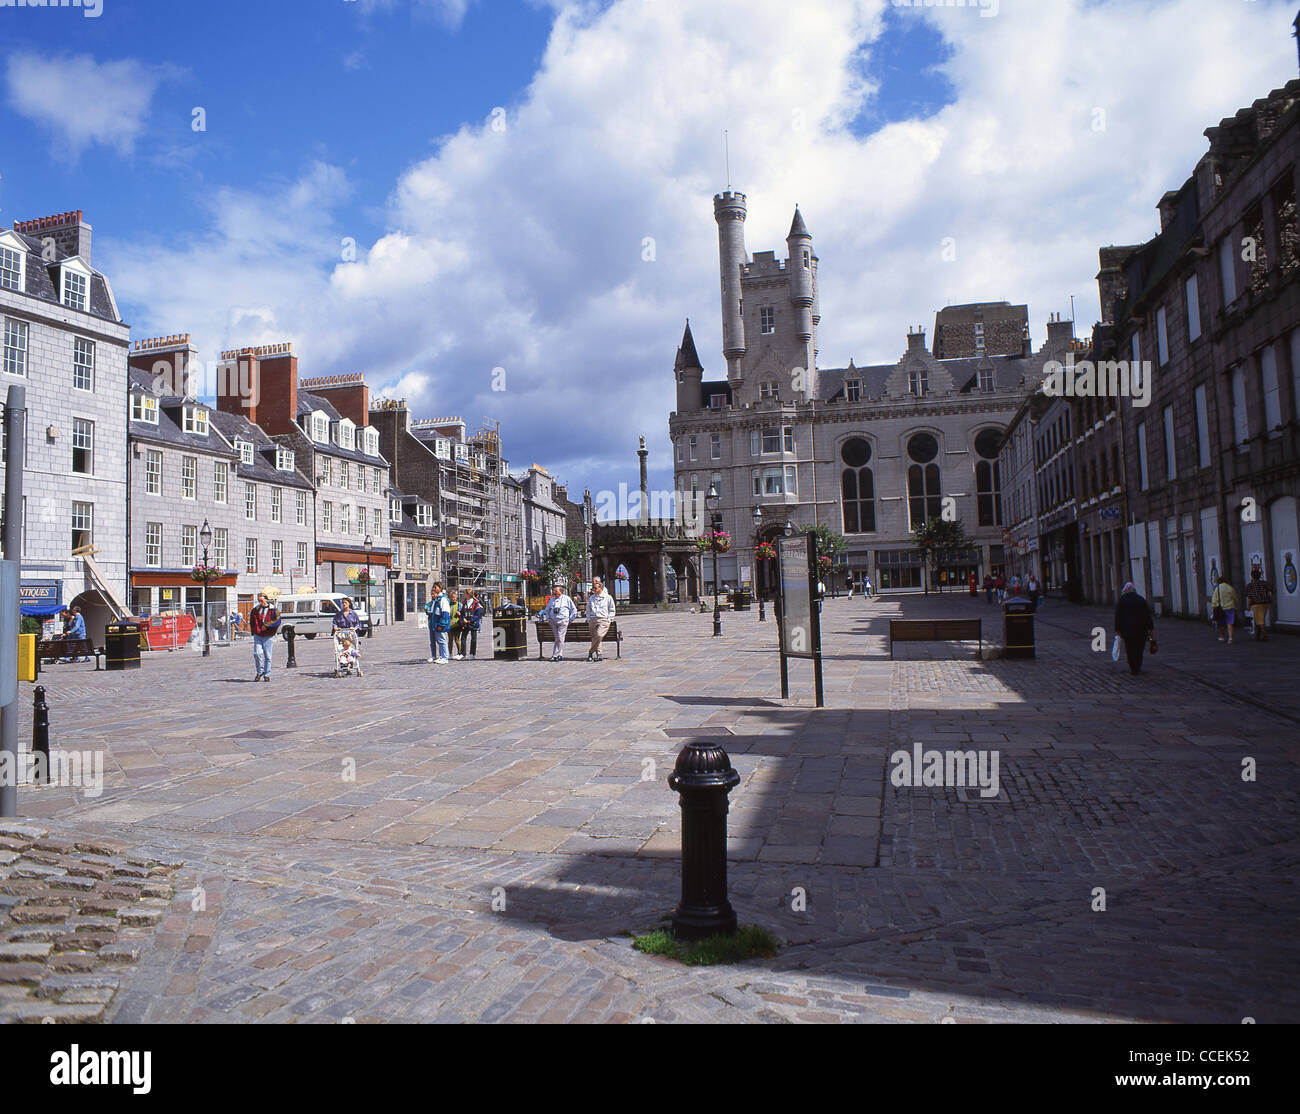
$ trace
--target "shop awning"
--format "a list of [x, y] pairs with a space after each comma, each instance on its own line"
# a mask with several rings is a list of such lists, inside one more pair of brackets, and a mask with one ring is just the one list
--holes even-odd
[[56, 581], [51, 582], [37, 582], [21, 583], [19, 589], [20, 615], [35, 617], [46, 617], [57, 613], [62, 609], [61, 592], [61, 584]]

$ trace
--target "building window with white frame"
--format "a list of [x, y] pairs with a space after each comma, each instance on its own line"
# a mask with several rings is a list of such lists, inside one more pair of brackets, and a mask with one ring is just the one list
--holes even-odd
[[245, 571], [248, 573], [256, 573], [258, 570], [258, 543], [256, 538], [246, 538], [245, 563]]
[[351, 505], [340, 503], [338, 507], [338, 514], [339, 522], [338, 529], [341, 534], [347, 534], [351, 532]]
[[908, 372], [908, 384], [909, 392], [918, 397], [924, 396], [928, 390], [928, 370], [923, 367], [915, 367]]
[[710, 434], [710, 460], [721, 460], [721, 433], [715, 432]]
[[72, 504], [71, 529], [71, 546], [73, 550], [93, 544], [93, 504], [89, 502], [75, 501]]
[[73, 388], [93, 392], [94, 384], [95, 346], [93, 341], [79, 337], [74, 339], [73, 370]]
[[305, 492], [300, 491], [296, 493], [296, 524], [299, 526], [307, 526], [307, 508], [308, 500]]
[[79, 271], [65, 265], [61, 270], [63, 287], [62, 304], [76, 311], [85, 312], [88, 306], [88, 279], [86, 275]]
[[847, 402], [857, 402], [861, 401], [862, 393], [862, 381], [859, 377], [845, 380], [845, 397]]
[[24, 253], [4, 246], [0, 245], [0, 288], [8, 289], [22, 292], [24, 284]]
[[93, 475], [94, 457], [94, 423], [86, 419], [74, 418], [72, 422], [72, 472], [85, 475]]
[[351, 486], [350, 467], [349, 462], [345, 461], [341, 461], [339, 465], [340, 472], [339, 485], [342, 489], [347, 489]]
[[283, 541], [276, 539], [271, 542], [272, 548], [271, 558], [272, 566], [272, 574], [283, 574]]
[[254, 454], [255, 446], [251, 442], [241, 439], [236, 439], [235, 446], [239, 454], [241, 463], [247, 466], [253, 465], [254, 461]]
[[276, 452], [276, 469], [282, 471], [293, 471], [295, 467], [295, 455], [293, 451], [281, 447], [277, 447]]
[[228, 569], [229, 551], [227, 528], [214, 528], [212, 546], [212, 561], [215, 566], [224, 570]]
[[372, 509], [372, 532], [377, 542], [382, 537], [383, 525], [382, 516], [380, 508], [376, 507]]
[[698, 439], [696, 435], [690, 435], [688, 439], [688, 453], [690, 461], [696, 461], [698, 450]]
[[183, 410], [183, 426], [184, 432], [204, 436], [208, 435], [208, 412], [205, 408], [194, 406], [185, 406]]
[[160, 496], [162, 492], [163, 452], [156, 450], [146, 450], [145, 463], [145, 490], [148, 495]]
[[1259, 360], [1265, 419], [1264, 426], [1266, 433], [1271, 434], [1282, 425], [1280, 391], [1274, 346], [1270, 344], [1260, 350]]
[[333, 503], [325, 500], [322, 504], [322, 529], [327, 532], [332, 532], [333, 528]]
[[994, 372], [992, 368], [980, 368], [977, 374], [977, 387], [980, 392], [990, 392], [994, 390]]
[[181, 460], [181, 498], [192, 500], [197, 498], [197, 479], [198, 461], [196, 457], [190, 456], [183, 456]]
[[278, 487], [272, 486], [270, 490], [270, 506], [271, 522], [278, 523], [282, 522], [282, 510], [283, 490]]
[[1197, 339], [1201, 334], [1201, 326], [1199, 304], [1198, 279], [1195, 272], [1187, 278], [1185, 285], [1185, 295], [1189, 342]]
[[773, 334], [775, 331], [775, 311], [774, 307], [765, 306], [760, 308], [760, 326], [762, 334]]
[[320, 459], [320, 465], [321, 469], [320, 476], [320, 481], [322, 485], [331, 485], [333, 481], [332, 476], [333, 471], [332, 466], [332, 458], [323, 455]]
[[4, 342], [3, 369], [5, 373], [17, 376], [26, 376], [29, 329], [27, 322], [11, 318], [4, 318]]
[[304, 542], [297, 542], [297, 568], [305, 574], [307, 570], [309, 559], [309, 550], [308, 543]]
[[256, 520], [257, 496], [257, 488], [256, 484], [250, 483], [245, 483], [244, 489], [245, 519], [251, 521]]
[[775, 381], [764, 381], [759, 383], [759, 397], [761, 401], [775, 400], [777, 397], [777, 386]]
[[310, 420], [311, 432], [311, 440], [318, 443], [328, 443], [329, 437], [329, 420], [326, 414], [320, 413], [313, 413]]
[[191, 567], [197, 563], [197, 545], [198, 527], [191, 525], [183, 525], [181, 529], [181, 564], [185, 567]]
[[145, 553], [145, 563], [147, 567], [158, 568], [162, 563], [162, 535], [163, 527], [161, 522], [148, 522], [146, 526]]
[[159, 420], [158, 413], [158, 403], [156, 398], [150, 395], [138, 393], [131, 396], [131, 416], [132, 420], [145, 422], [150, 424], [157, 425]]
[[428, 562], [428, 544], [421, 542], [419, 550], [419, 567], [421, 571], [427, 570]]
[[1236, 254], [1233, 237], [1229, 235], [1220, 240], [1218, 252], [1218, 259], [1222, 298], [1222, 305], [1225, 309], [1235, 301], [1237, 296], [1236, 276], [1235, 272], [1236, 264]]
[[230, 469], [230, 464], [224, 460], [216, 460], [214, 464], [213, 472], [214, 486], [214, 503], [224, 504], [228, 503], [228, 481]]
[[357, 533], [360, 535], [366, 535], [366, 512], [365, 506], [357, 505], [356, 509], [357, 513]]

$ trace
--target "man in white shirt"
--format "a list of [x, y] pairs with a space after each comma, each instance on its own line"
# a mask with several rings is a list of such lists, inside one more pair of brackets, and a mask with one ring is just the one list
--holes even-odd
[[578, 613], [575, 605], [561, 585], [557, 584], [553, 588], [552, 593], [541, 613], [541, 617], [549, 622], [554, 636], [554, 650], [551, 661], [563, 661], [563, 646], [568, 625], [576, 618]]
[[600, 652], [603, 640], [615, 615], [615, 603], [612, 595], [605, 591], [601, 579], [597, 577], [592, 580], [592, 588], [586, 600], [586, 616], [591, 632], [591, 646], [588, 657], [589, 661], [604, 661]]

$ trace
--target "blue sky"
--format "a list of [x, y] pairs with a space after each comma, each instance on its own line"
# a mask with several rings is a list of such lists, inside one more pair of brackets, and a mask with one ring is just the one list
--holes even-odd
[[[1291, 0], [1001, 0], [990, 8], [918, 8], [875, 0], [605, 0], [226, 0], [219, 4], [106, 0], [97, 19], [74, 9], [0, 9], [0, 224], [79, 207], [95, 228], [94, 264], [108, 275], [136, 337], [189, 331], [209, 361], [224, 347], [292, 340], [305, 376], [363, 370], [376, 393], [407, 398], [416, 414], [500, 418], [513, 467], [540, 462], [579, 490], [636, 482], [636, 436], [648, 437], [653, 484], [671, 486], [667, 417], [674, 404], [671, 359], [688, 315], [708, 374], [722, 374], [713, 193], [725, 187], [721, 133], [730, 132], [732, 182], [748, 194], [747, 249], [783, 251], [792, 208], [800, 203], [821, 260], [821, 365], [895, 361], [909, 329], [948, 303], [1001, 297], [1029, 303], [1035, 341], [1075, 295], [1080, 334], [1096, 320], [1097, 247], [1151, 237], [1160, 194], [1183, 183], [1205, 147], [1203, 129], [1297, 74]], [[194, 108], [205, 110], [206, 131], [192, 130]]]

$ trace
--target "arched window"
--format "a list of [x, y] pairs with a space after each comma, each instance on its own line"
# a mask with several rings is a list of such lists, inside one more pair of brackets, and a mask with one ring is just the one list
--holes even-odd
[[976, 464], [975, 470], [978, 502], [978, 517], [980, 526], [1002, 526], [999, 451], [1002, 433], [995, 429], [985, 429], [978, 434], [975, 440], [975, 449], [980, 459]]
[[843, 529], [845, 534], [874, 533], [876, 529], [874, 503], [874, 476], [869, 464], [871, 457], [871, 445], [864, 437], [852, 437], [842, 446], [840, 454], [844, 467], [842, 474], [842, 499]]
[[939, 466], [935, 463], [939, 448], [937, 440], [930, 433], [917, 433], [910, 438], [907, 445], [908, 456], [913, 461], [908, 470], [908, 493], [910, 528], [914, 530], [930, 518], [941, 516], [941, 475]]

